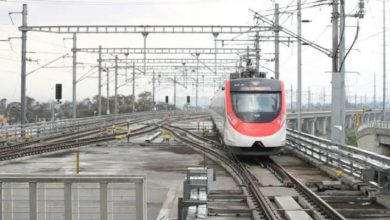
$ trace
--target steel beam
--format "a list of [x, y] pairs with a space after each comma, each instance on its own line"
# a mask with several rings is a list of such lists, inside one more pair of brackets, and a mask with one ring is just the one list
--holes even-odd
[[[146, 70], [178, 70], [183, 69], [183, 66], [181, 65], [156, 65], [156, 64], [154, 65], [146, 66]], [[216, 67], [220, 70], [233, 70], [237, 67], [234, 65], [221, 65]], [[196, 64], [191, 66], [187, 65], [184, 67], [187, 69], [197, 69]], [[135, 64], [135, 69], [143, 73], [142, 66], [136, 65]], [[118, 68], [121, 69], [126, 68], [130, 68], [130, 66], [119, 65], [118, 63]], [[199, 69], [204, 70], [209, 70], [209, 68], [204, 66], [199, 66]]]
[[[215, 48], [146, 48], [146, 53], [149, 54], [197, 54], [195, 53], [215, 55]], [[145, 48], [102, 48], [102, 54], [144, 54]], [[240, 53], [246, 53], [247, 49], [245, 48], [217, 48], [217, 53], [222, 54], [231, 54], [236, 55]], [[99, 52], [98, 48], [78, 48], [77, 50], [78, 52], [93, 53], [97, 53]]]
[[[146, 59], [146, 63], [184, 63], [182, 62], [189, 63], [197, 63], [197, 59], [185, 58], [148, 58], [150, 59]], [[118, 59], [118, 63], [127, 63], [127, 61], [138, 63], [144, 63], [144, 59], [138, 58], [134, 58], [132, 59]], [[240, 60], [236, 59], [217, 59], [217, 64], [234, 63], [238, 62]], [[215, 59], [199, 59], [199, 62], [215, 64]], [[106, 62], [113, 62], [116, 60], [114, 59], [108, 58], [110, 59], [104, 59], [101, 61]], [[199, 54], [201, 53], [197, 53], [195, 54]]]
[[141, 34], [146, 32], [149, 33], [154, 33], [179, 34], [189, 34], [210, 33], [233, 34], [238, 34], [254, 32], [259, 31], [266, 31], [272, 28], [269, 26], [213, 26], [191, 25], [124, 25], [87, 25], [69, 26], [66, 25], [62, 26], [23, 26], [18, 29], [22, 31], [27, 31], [44, 32], [65, 34], [74, 33], [92, 34], [103, 33], [136, 33]]

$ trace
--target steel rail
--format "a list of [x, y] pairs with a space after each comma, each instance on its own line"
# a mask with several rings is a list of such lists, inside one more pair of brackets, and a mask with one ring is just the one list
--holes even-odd
[[[88, 138], [77, 140], [66, 141], [57, 143], [53, 143], [37, 146], [30, 147], [23, 149], [15, 150], [12, 152], [0, 152], [0, 161], [8, 160], [22, 157], [34, 155], [66, 149], [83, 146], [101, 142], [103, 142], [115, 140], [115, 136], [127, 134], [127, 132], [120, 132], [122, 133], [113, 134], [102, 137], [96, 137]], [[145, 134], [155, 130], [159, 128], [157, 125], [150, 127], [150, 125], [146, 125], [141, 128], [133, 130], [136, 131], [128, 136], [132, 137]]]
[[[46, 137], [39, 139], [26, 142], [3, 147], [0, 148], [0, 152], [1, 152], [12, 149], [16, 149], [39, 143], [45, 141], [63, 141], [70, 140], [74, 138], [78, 138], [87, 136], [95, 134], [100, 132], [105, 129], [111, 128], [113, 126], [124, 126], [128, 123], [127, 122], [120, 121], [120, 122], [102, 127], [96, 127], [80, 131], [81, 132], [74, 132], [66, 134], [62, 133], [63, 134], [57, 134], [52, 136]], [[131, 125], [145, 121], [153, 119], [154, 118], [148, 118], [144, 119], [139, 119], [131, 121], [129, 123]], [[63, 136], [68, 135], [67, 138]]]
[[327, 203], [319, 196], [317, 195], [300, 181], [290, 173], [283, 168], [282, 166], [271, 159], [270, 163], [272, 163], [274, 169], [277, 168], [279, 173], [283, 175], [286, 175], [293, 184], [294, 188], [299, 192], [301, 192], [305, 195], [318, 206], [321, 210], [317, 210], [320, 211], [324, 211], [331, 219], [336, 220], [345, 220], [347, 219], [343, 216], [336, 210]]
[[[27, 148], [21, 149], [17, 149], [12, 151], [4, 152], [0, 152], [0, 161], [8, 160], [26, 156], [34, 155], [66, 149], [83, 146], [100, 142], [103, 142], [115, 140], [117, 136], [126, 135], [130, 137], [146, 134], [150, 132], [154, 131], [166, 123], [169, 123], [173, 121], [177, 121], [179, 117], [183, 118], [181, 114], [166, 118], [164, 118], [158, 122], [153, 124], [152, 126], [149, 124], [137, 129], [133, 130], [133, 132], [129, 134], [127, 132], [121, 132], [100, 137], [93, 137], [78, 139], [69, 140], [45, 144], [37, 146], [31, 146]], [[206, 116], [201, 115], [197, 115], [194, 117], [188, 117], [183, 119], [191, 118], [195, 119]]]
[[[251, 192], [258, 203], [262, 208], [268, 219], [281, 219], [281, 217], [276, 209], [272, 208], [272, 205], [268, 203], [268, 199], [262, 195], [257, 186], [257, 177], [248, 170], [245, 165], [244, 165], [232, 155], [228, 155], [223, 145], [215, 141], [202, 137], [182, 128], [174, 126], [163, 126], [173, 128], [169, 131], [174, 132], [172, 129], [187, 133], [186, 136], [190, 136], [199, 140], [204, 143], [210, 144], [219, 148], [217, 149], [212, 149], [201, 144], [192, 142], [194, 141], [186, 139], [184, 135], [176, 135], [174, 136], [190, 145], [194, 145], [202, 151], [214, 155], [223, 162], [228, 163], [227, 165], [236, 169], [235, 175], [239, 176], [243, 183], [246, 183], [247, 188]], [[270, 165], [267, 165], [268, 169], [274, 171], [274, 174], [282, 179], [283, 183], [287, 188], [292, 186], [296, 189], [298, 193], [304, 195], [309, 201], [314, 203], [313, 211], [317, 211], [317, 215], [323, 214], [331, 219], [339, 220], [343, 220], [347, 219], [339, 213], [296, 178], [275, 162], [271, 161]]]
[[228, 156], [224, 150], [223, 152], [221, 144], [218, 149], [203, 146], [202, 143], [195, 142], [195, 141], [185, 137], [185, 135], [179, 133], [178, 131], [182, 132], [200, 140], [204, 143], [210, 143], [208, 140], [206, 141], [193, 133], [175, 126], [169, 125], [164, 125], [163, 128], [171, 132], [173, 136], [182, 141], [186, 143], [190, 146], [194, 147], [216, 159], [215, 162], [225, 165], [229, 167], [233, 173], [230, 174], [233, 176], [237, 176], [242, 183], [242, 185], [246, 187], [251, 196], [256, 202], [261, 209], [256, 211], [260, 212], [268, 219], [272, 220], [281, 219], [280, 215], [272, 208], [272, 204], [270, 202], [262, 193], [258, 188], [256, 184], [253, 180], [252, 176], [244, 166], [232, 155]]

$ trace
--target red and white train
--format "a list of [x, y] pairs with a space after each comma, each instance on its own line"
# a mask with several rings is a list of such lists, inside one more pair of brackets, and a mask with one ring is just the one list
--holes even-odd
[[227, 80], [224, 87], [216, 93], [210, 106], [214, 123], [224, 143], [237, 155], [271, 155], [277, 153], [285, 145], [286, 135], [286, 109], [284, 85], [282, 81], [274, 79], [258, 78], [239, 78], [235, 79]]

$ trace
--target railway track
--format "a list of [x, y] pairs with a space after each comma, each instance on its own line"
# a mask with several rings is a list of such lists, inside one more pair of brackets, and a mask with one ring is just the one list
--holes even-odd
[[[79, 132], [74, 131], [70, 133], [57, 134], [46, 137], [44, 137], [37, 139], [11, 145], [3, 147], [0, 148], [0, 151], [4, 150], [15, 149], [43, 142], [49, 142], [62, 141], [71, 140], [76, 138], [80, 138], [92, 135], [95, 135], [101, 132], [114, 126], [120, 127], [125, 126], [129, 123], [131, 125], [153, 119], [153, 117], [147, 116], [129, 121], [125, 120], [124, 120], [104, 126], [102, 127], [101, 125], [91, 128], [79, 131]], [[75, 131], [78, 128], [74, 128]]]
[[[76, 140], [70, 140], [44, 144], [36, 146], [35, 145], [31, 146], [21, 149], [15, 149], [3, 152], [0, 152], [0, 161], [8, 160], [28, 156], [35, 155], [61, 150], [93, 144], [101, 142], [105, 142], [115, 140], [117, 135], [123, 135], [128, 133], [126, 132], [122, 132], [120, 133], [112, 134], [104, 136], [98, 137], [83, 138]], [[132, 137], [145, 134], [158, 129], [159, 125], [155, 124], [157, 125], [150, 126], [152, 125], [147, 125], [133, 131], [129, 136]]]
[[[28, 156], [41, 154], [61, 150], [93, 144], [101, 142], [113, 141], [119, 136], [127, 135], [127, 131], [112, 134], [108, 134], [104, 136], [95, 136], [96, 132], [100, 132], [102, 130], [100, 128], [92, 132], [88, 132], [71, 137], [61, 138], [57, 140], [53, 137], [52, 142], [42, 143], [32, 143], [24, 145], [11, 146], [2, 148], [0, 150], [0, 161], [3, 161]], [[165, 117], [161, 119], [157, 122], [152, 124], [148, 124], [132, 131], [129, 137], [132, 137], [149, 133], [156, 130], [164, 124], [179, 120], [182, 118], [182, 115], [175, 115], [173, 116]], [[144, 122], [155, 118], [137, 119], [131, 122], [134, 124]], [[207, 117], [203, 115], [197, 115], [194, 117], [186, 117], [182, 120], [190, 120]], [[128, 123], [126, 122], [120, 124], [126, 125]], [[92, 135], [92, 137], [86, 137]], [[159, 117], [161, 116], [157, 115]]]
[[[237, 185], [245, 186], [251, 199], [255, 205], [255, 209], [251, 212], [255, 218], [262, 219], [289, 219], [285, 212], [275, 205], [275, 204], [261, 189], [261, 180], [262, 176], [251, 171], [251, 164], [236, 157], [232, 154], [220, 143], [202, 137], [179, 127], [168, 125], [162, 126], [172, 133], [175, 138], [205, 154], [230, 172], [233, 177], [236, 176]], [[285, 170], [274, 161], [268, 160], [261, 162], [256, 158], [256, 166], [261, 166], [266, 169], [280, 180], [281, 186], [295, 191], [300, 200], [305, 200], [305, 207], [301, 209], [314, 219], [328, 219], [345, 220], [345, 218], [328, 204], [297, 179]]]

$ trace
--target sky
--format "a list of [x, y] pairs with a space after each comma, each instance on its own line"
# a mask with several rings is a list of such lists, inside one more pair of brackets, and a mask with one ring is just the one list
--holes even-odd
[[[0, 40], [4, 40], [10, 37], [21, 37], [17, 27], [21, 24], [20, 14], [13, 14], [11, 20], [8, 13], [21, 11], [23, 2], [28, 4], [28, 25], [42, 26], [47, 25], [254, 25], [253, 13], [249, 9], [256, 11], [273, 19], [273, 9], [275, 1], [267, 0], [136, 0], [30, 0], [24, 1], [16, 0], [0, 1]], [[346, 61], [346, 90], [348, 98], [353, 102], [355, 94], [358, 98], [367, 96], [367, 100], [372, 101], [374, 93], [374, 78], [376, 78], [376, 96], [379, 103], [382, 92], [382, 0], [366, 0], [366, 14], [363, 19], [347, 18], [346, 39], [346, 47], [349, 48], [356, 34], [356, 27], [359, 22], [358, 38]], [[63, 83], [63, 98], [71, 101], [72, 75], [72, 57], [67, 57], [52, 64], [47, 68], [39, 69], [27, 77], [27, 95], [41, 101], [47, 101], [54, 98], [54, 84]], [[331, 84], [331, 58], [308, 46], [303, 46], [302, 60], [303, 90], [303, 102], [307, 102], [309, 87], [314, 101], [322, 101], [325, 90], [325, 102], [330, 102]], [[48, 33], [28, 32], [27, 57], [32, 60], [27, 63], [27, 72], [32, 71], [46, 63], [67, 53], [71, 54], [72, 41], [67, 39], [70, 35]], [[12, 39], [10, 43], [4, 41], [0, 41], [0, 97], [13, 101], [20, 100], [20, 39]], [[312, 22], [302, 24], [303, 37], [317, 43], [326, 48], [331, 48], [331, 7], [327, 4], [318, 7], [306, 8], [302, 11], [302, 18]], [[147, 47], [177, 47], [181, 48], [204, 47], [210, 48], [214, 47], [213, 35], [209, 34], [150, 34], [147, 38]], [[86, 34], [78, 36], [78, 47], [138, 47], [143, 48], [143, 38], [141, 34]], [[89, 71], [92, 75], [77, 84], [77, 101], [96, 95], [98, 90], [96, 74], [97, 54], [78, 53], [77, 79]], [[280, 44], [280, 77], [285, 83], [287, 90], [292, 86], [294, 101], [296, 96], [297, 61], [296, 44], [291, 42]], [[182, 68], [168, 72], [156, 72], [156, 79], [159, 74], [161, 79], [156, 82], [156, 101], [163, 101], [167, 94], [172, 101], [173, 89], [172, 77], [175, 73], [183, 84]], [[278, 0], [282, 13], [280, 19], [282, 26], [296, 33], [295, 0]], [[214, 79], [218, 82], [221, 74], [228, 75], [227, 71], [216, 76], [211, 72], [206, 70], [200, 74], [205, 76], [205, 84], [200, 80], [199, 95], [205, 105], [215, 92]], [[147, 75], [137, 74], [136, 81], [136, 93], [152, 90], [150, 70]], [[194, 80], [187, 79], [187, 87], [177, 86], [178, 97], [195, 96]], [[273, 42], [260, 42], [261, 56], [267, 59], [273, 59]], [[224, 47], [242, 48], [254, 43], [247, 41], [228, 42]], [[347, 1], [346, 13], [351, 14], [356, 13], [358, 0]], [[189, 55], [148, 55], [148, 58], [194, 58]], [[247, 40], [252, 36], [245, 34], [240, 36], [230, 35], [220, 35], [218, 39], [238, 39]], [[131, 84], [119, 88], [118, 93], [127, 95], [131, 94]], [[125, 77], [125, 70], [119, 70], [119, 85], [123, 84]], [[274, 68], [274, 62], [261, 61], [261, 65], [270, 69]], [[113, 74], [111, 74], [110, 95], [114, 94], [113, 85]], [[388, 1], [386, 11], [390, 19], [390, 1]], [[214, 56], [200, 55], [201, 59], [212, 59]], [[302, 0], [304, 5], [317, 0]], [[387, 28], [387, 42], [390, 42], [389, 28]], [[142, 55], [129, 55], [133, 58], [142, 58]], [[101, 89], [106, 96], [106, 86]], [[229, 58], [222, 54], [217, 58]], [[228, 57], [236, 60], [237, 56], [234, 55]], [[114, 58], [111, 54], [104, 58]], [[267, 76], [274, 76], [271, 71]], [[103, 83], [107, 82], [104, 75]], [[222, 47], [221, 41], [217, 47]], [[390, 63], [386, 69], [390, 70]]]

